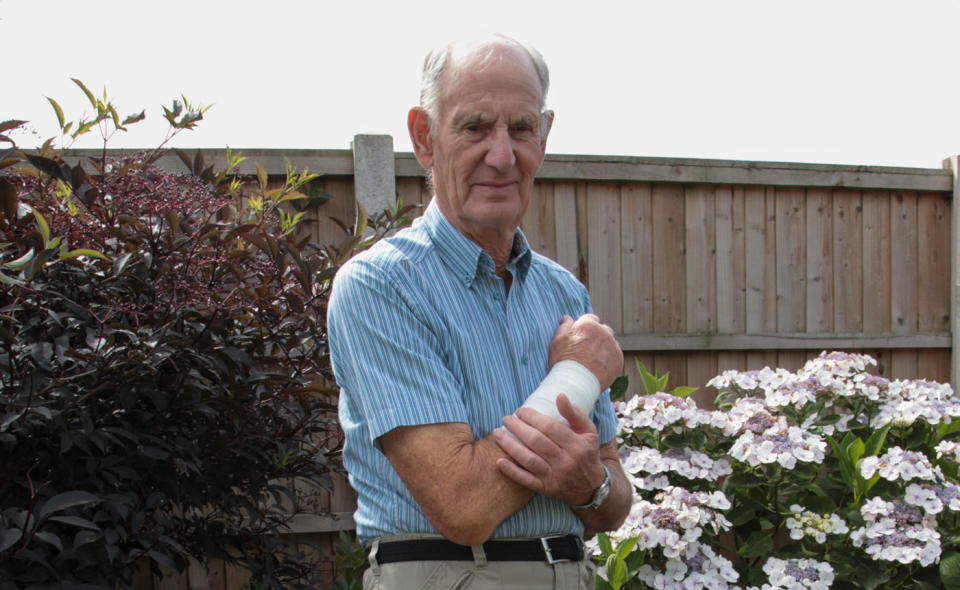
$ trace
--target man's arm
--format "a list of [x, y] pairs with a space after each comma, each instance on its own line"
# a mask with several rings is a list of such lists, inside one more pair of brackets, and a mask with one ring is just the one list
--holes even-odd
[[[567, 411], [578, 421], [575, 429], [531, 410], [521, 409], [517, 415], [534, 418], [534, 423], [550, 432], [549, 437], [528, 435], [543, 445], [546, 437], [551, 441], [550, 453], [541, 450], [537, 455], [540, 465], [550, 473], [550, 478], [539, 477], [536, 486], [517, 480], [515, 474], [502, 469], [503, 462], [511, 463], [502, 445], [503, 430], [498, 430], [481, 440], [474, 440], [469, 426], [462, 423], [445, 423], [395, 428], [379, 438], [381, 448], [427, 517], [442, 535], [457, 543], [471, 545], [484, 542], [499, 524], [525, 505], [536, 492], [574, 505], [583, 503], [602, 482], [603, 472], [596, 429], [584, 412]], [[551, 346], [550, 365], [562, 360], [578, 360], [593, 372], [605, 389], [622, 370], [622, 355], [611, 330], [591, 314], [575, 320], [566, 317], [556, 332]], [[615, 448], [604, 451], [603, 460], [611, 463], [612, 497], [597, 511], [605, 514], [623, 494], [624, 478]], [[581, 518], [589, 528], [591, 516]]]
[[[630, 512], [633, 490], [622, 468], [615, 439], [598, 446], [596, 430], [588, 415], [569, 402], [565, 395], [560, 395], [557, 401], [559, 412], [569, 422], [570, 428], [533, 410], [521, 409], [516, 416], [505, 417], [504, 423], [510, 433], [501, 429], [494, 433], [499, 444], [510, 456], [499, 461], [496, 466], [510, 479], [535, 492], [553, 495], [556, 488], [569, 490], [562, 499], [572, 506], [589, 504], [595, 490], [602, 484], [606, 474], [604, 466], [609, 470], [611, 482], [610, 493], [598, 509], [576, 511], [590, 537], [594, 533], [618, 528]], [[555, 468], [565, 461], [572, 461], [571, 468], [580, 469], [579, 476], [568, 481], [558, 481], [564, 472]]]
[[426, 516], [442, 536], [454, 542], [465, 545], [477, 545], [487, 540], [497, 526], [527, 503], [533, 495], [532, 491], [512, 481], [497, 470], [496, 462], [506, 456], [491, 436], [475, 441], [469, 425], [462, 423], [443, 423], [395, 428], [378, 439], [382, 450]]

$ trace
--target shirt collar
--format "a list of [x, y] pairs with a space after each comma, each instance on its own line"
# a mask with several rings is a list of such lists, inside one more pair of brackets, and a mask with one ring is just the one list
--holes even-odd
[[[469, 288], [480, 272], [493, 273], [495, 268], [492, 258], [479, 246], [456, 229], [442, 214], [434, 198], [430, 203], [422, 217], [423, 222], [442, 258], [454, 271], [459, 279]], [[522, 231], [518, 228], [515, 232], [510, 261], [507, 267], [520, 280], [524, 279], [531, 263], [532, 255], [529, 244]]]

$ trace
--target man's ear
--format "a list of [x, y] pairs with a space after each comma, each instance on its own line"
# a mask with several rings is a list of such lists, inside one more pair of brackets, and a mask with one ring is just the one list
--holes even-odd
[[408, 114], [408, 129], [416, 158], [423, 168], [428, 169], [432, 169], [433, 155], [433, 148], [432, 143], [433, 139], [430, 132], [428, 115], [424, 109], [420, 107], [413, 107]]
[[546, 148], [546, 142], [554, 120], [555, 111], [549, 110], [543, 111], [542, 119], [543, 131], [541, 137], [541, 149], [545, 154]]

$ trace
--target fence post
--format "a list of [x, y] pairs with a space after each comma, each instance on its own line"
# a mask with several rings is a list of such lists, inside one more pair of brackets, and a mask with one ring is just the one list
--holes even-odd
[[395, 165], [392, 136], [386, 135], [355, 135], [352, 144], [354, 163], [354, 183], [356, 202], [363, 207], [369, 216], [374, 216], [383, 211], [393, 209], [396, 201], [396, 186]]
[[954, 388], [960, 386], [958, 379], [960, 368], [960, 198], [960, 156], [954, 155], [942, 161], [944, 168], [951, 170], [953, 177], [953, 185], [951, 199], [950, 269], [951, 275], [951, 290], [950, 323], [952, 344], [950, 361], [951, 369], [951, 383]]

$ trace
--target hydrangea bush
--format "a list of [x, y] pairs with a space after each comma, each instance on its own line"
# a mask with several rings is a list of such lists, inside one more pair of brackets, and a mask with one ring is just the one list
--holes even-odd
[[707, 383], [718, 390], [715, 410], [698, 408], [686, 389], [664, 394], [665, 378], [654, 376], [640, 366], [648, 394], [615, 404], [620, 420], [621, 459], [635, 490], [633, 510], [619, 531], [599, 535], [589, 543], [601, 565], [597, 588], [717, 589], [960, 588], [960, 555], [957, 551], [960, 498], [957, 475], [960, 458], [960, 404], [950, 385], [921, 380], [890, 380], [867, 373], [876, 360], [864, 354], [825, 352], [796, 372], [766, 368], [754, 371], [726, 371]]

